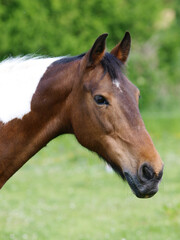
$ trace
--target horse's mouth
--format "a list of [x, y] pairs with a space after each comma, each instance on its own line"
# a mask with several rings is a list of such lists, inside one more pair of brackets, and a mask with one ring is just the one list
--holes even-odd
[[136, 176], [133, 176], [127, 172], [125, 172], [124, 175], [126, 179], [134, 194], [139, 198], [149, 198], [153, 196], [158, 190], [158, 186], [157, 182], [155, 182], [151, 181], [147, 184], [140, 183], [140, 182]]
[[139, 198], [149, 198], [153, 196], [158, 190], [157, 185], [151, 186], [154, 183], [150, 184], [152, 183], [145, 185], [140, 183], [137, 177], [134, 176], [134, 177], [127, 172], [123, 172], [121, 168], [119, 166], [115, 166], [117, 165], [110, 163], [112, 164], [110, 164], [114, 171], [120, 176], [121, 176], [124, 181], [128, 180], [127, 181], [134, 194]]
[[149, 198], [156, 194], [158, 190], [158, 185], [160, 181], [161, 178], [158, 178], [154, 179], [144, 182], [141, 181], [138, 176], [134, 175], [127, 171], [123, 171], [121, 167], [115, 163], [108, 161], [106, 161], [119, 176], [125, 181], [127, 181], [131, 189], [135, 195], [139, 198]]

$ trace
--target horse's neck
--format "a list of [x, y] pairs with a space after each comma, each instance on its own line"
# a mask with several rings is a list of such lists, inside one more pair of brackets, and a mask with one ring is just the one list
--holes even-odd
[[[52, 139], [61, 134], [71, 132], [71, 125], [69, 116], [70, 106], [67, 99], [70, 93], [71, 89], [71, 79], [62, 78], [62, 80], [55, 76], [54, 75], [54, 79], [51, 73], [50, 75], [42, 79], [32, 100], [32, 111], [27, 114], [21, 119], [15, 119], [4, 125], [0, 123], [0, 189], [8, 179], [28, 160], [43, 147]], [[48, 81], [54, 82], [52, 87], [52, 83], [48, 86]], [[46, 96], [46, 91], [48, 88], [48, 93]], [[46, 86], [41, 87], [44, 83]], [[61, 81], [60, 85], [57, 81]], [[45, 102], [43, 105], [43, 98]], [[60, 97], [58, 102], [58, 96]]]

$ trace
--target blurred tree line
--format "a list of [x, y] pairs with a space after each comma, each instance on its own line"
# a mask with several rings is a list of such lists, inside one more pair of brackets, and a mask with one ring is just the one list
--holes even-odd
[[130, 31], [132, 38], [132, 47], [130, 57], [127, 66], [127, 74], [130, 80], [138, 86], [142, 93], [141, 108], [153, 107], [158, 109], [163, 108], [169, 109], [176, 108], [180, 93], [180, 7], [179, 0], [110, 0], [88, 0], [84, 1], [80, 0], [34, 0], [30, 1], [18, 0], [0, 0], [0, 27], [1, 31], [0, 44], [0, 60], [12, 56], [28, 54], [55, 56], [68, 55], [66, 54], [76, 55], [88, 50], [98, 36], [105, 32], [110, 33], [106, 44], [109, 50], [121, 40], [126, 30]]

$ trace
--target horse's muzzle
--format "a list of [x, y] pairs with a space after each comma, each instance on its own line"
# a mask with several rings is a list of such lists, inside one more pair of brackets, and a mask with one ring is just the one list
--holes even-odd
[[138, 175], [133, 175], [126, 171], [125, 173], [124, 171], [124, 175], [128, 183], [135, 195], [139, 198], [149, 198], [153, 196], [158, 190], [158, 186], [161, 180], [163, 173], [163, 169], [157, 176], [151, 167], [147, 164], [143, 164], [139, 170], [137, 174]]

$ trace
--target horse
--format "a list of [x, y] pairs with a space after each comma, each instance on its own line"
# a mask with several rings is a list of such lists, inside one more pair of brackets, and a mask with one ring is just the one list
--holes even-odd
[[127, 181], [133, 193], [139, 198], [147, 198], [151, 197], [158, 191], [158, 187], [163, 175], [163, 163], [160, 156], [155, 147], [149, 134], [146, 129], [138, 107], [139, 103], [140, 91], [125, 75], [124, 67], [126, 64], [130, 50], [131, 40], [130, 32], [126, 32], [122, 40], [109, 52], [106, 51], [106, 43], [107, 33], [100, 35], [95, 41], [91, 48], [87, 52], [73, 57], [69, 56], [53, 58], [46, 57], [29, 56], [10, 58], [3, 60], [0, 64], [0, 184], [1, 189], [9, 178], [19, 169], [35, 154], [47, 144], [51, 140], [62, 134], [74, 134], [80, 144], [91, 151], [95, 152], [111, 166], [114, 171], [126, 181]]

